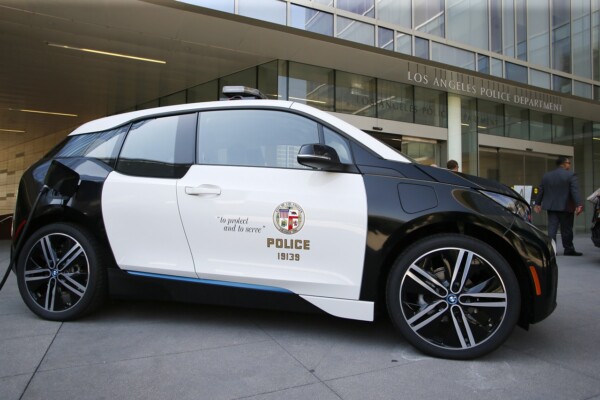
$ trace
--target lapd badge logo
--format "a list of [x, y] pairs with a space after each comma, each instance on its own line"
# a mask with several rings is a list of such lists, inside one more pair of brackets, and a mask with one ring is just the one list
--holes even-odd
[[304, 224], [305, 217], [303, 209], [297, 204], [293, 202], [286, 202], [277, 206], [273, 214], [273, 222], [276, 228], [281, 232], [285, 234], [294, 234], [301, 230]]

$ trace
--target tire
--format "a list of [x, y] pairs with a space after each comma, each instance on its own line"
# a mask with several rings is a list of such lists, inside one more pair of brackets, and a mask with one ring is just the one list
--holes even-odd
[[519, 317], [521, 300], [519, 284], [507, 261], [492, 247], [477, 239], [458, 234], [443, 234], [429, 237], [414, 243], [399, 256], [392, 267], [387, 282], [386, 299], [391, 320], [400, 333], [414, 346], [426, 354], [437, 357], [455, 359], [472, 359], [491, 352], [503, 343], [513, 330]]
[[42, 318], [57, 321], [65, 321], [79, 318], [97, 309], [104, 301], [107, 293], [106, 272], [102, 248], [94, 237], [78, 225], [62, 223], [54, 223], [39, 229], [25, 243], [20, 254], [17, 266], [17, 280], [20, 293], [27, 306], [36, 314]]

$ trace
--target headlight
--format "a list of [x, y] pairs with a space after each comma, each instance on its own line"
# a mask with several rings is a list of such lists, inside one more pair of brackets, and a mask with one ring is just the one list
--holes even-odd
[[481, 191], [481, 193], [485, 195], [511, 212], [516, 215], [520, 217], [527, 222], [531, 222], [531, 213], [529, 205], [523, 201], [512, 197], [493, 192]]

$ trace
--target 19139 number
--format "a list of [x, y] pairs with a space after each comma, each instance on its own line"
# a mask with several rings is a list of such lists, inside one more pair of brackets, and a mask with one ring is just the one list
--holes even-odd
[[296, 253], [285, 253], [279, 252], [278, 255], [278, 260], [295, 261], [300, 261], [300, 254]]

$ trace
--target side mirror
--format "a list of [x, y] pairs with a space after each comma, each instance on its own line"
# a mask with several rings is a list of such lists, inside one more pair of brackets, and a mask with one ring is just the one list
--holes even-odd
[[343, 165], [340, 160], [336, 150], [329, 146], [320, 144], [306, 144], [301, 147], [297, 156], [297, 161], [302, 165], [321, 170], [341, 170]]

